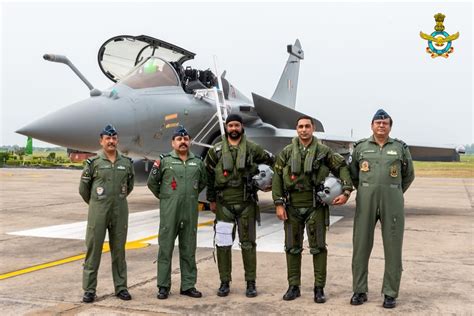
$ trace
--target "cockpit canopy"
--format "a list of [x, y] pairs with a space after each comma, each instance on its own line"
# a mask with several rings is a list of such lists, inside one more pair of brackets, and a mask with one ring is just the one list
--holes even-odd
[[135, 67], [140, 63], [144, 61], [149, 57], [154, 56], [158, 57], [168, 62], [172, 62], [180, 66], [186, 61], [194, 58], [195, 54], [179, 47], [161, 40], [151, 37], [143, 35], [138, 36], [123, 35], [112, 38], [106, 41], [99, 49], [98, 58], [99, 65], [104, 74], [110, 79], [115, 82], [123, 79]]
[[110, 79], [115, 82], [120, 82], [134, 89], [138, 89], [167, 86], [177, 86], [181, 85], [185, 93], [191, 94], [197, 89], [204, 89], [216, 86], [217, 82], [217, 78], [210, 69], [204, 70], [194, 69], [188, 65], [185, 69], [182, 64], [186, 61], [194, 58], [195, 54], [179, 47], [158, 39], [144, 35], [136, 36], [123, 35], [114, 37], [108, 40], [100, 47], [98, 55], [99, 66], [104, 74]]
[[140, 63], [127, 75], [123, 78], [120, 82], [134, 89], [139, 89], [156, 87], [167, 86], [179, 86], [180, 82], [177, 74], [170, 64], [169, 64], [160, 58], [154, 57], [149, 57]]

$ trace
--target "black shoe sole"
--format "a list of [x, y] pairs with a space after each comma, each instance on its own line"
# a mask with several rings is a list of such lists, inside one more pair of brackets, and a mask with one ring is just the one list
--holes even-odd
[[325, 297], [324, 299], [315, 299], [317, 298], [314, 299], [315, 303], [321, 304], [326, 302], [326, 301]]
[[164, 296], [157, 295], [157, 299], [161, 299], [161, 300], [169, 298], [168, 297], [168, 295]]
[[257, 295], [256, 291], [255, 293], [246, 293], [246, 297], [251, 298], [258, 296]]
[[387, 309], [391, 309], [396, 307], [396, 304], [390, 305], [383, 304], [383, 307]]
[[301, 295], [299, 292], [295, 297], [287, 298], [286, 299], [284, 295], [283, 300], [288, 301], [294, 300], [295, 299], [301, 296]]
[[230, 292], [223, 293], [219, 292], [217, 292], [217, 296], [221, 297], [225, 297], [229, 295]]
[[201, 295], [192, 295], [184, 293], [180, 293], [180, 295], [187, 296], [193, 298], [200, 298], [202, 297], [202, 293]]
[[367, 298], [365, 298], [361, 301], [355, 302], [351, 299], [350, 304], [354, 306], [362, 305], [363, 303], [367, 302]]

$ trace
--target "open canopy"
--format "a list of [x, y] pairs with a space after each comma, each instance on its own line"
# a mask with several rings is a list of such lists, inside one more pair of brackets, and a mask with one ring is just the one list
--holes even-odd
[[103, 73], [110, 79], [115, 82], [121, 80], [138, 64], [151, 56], [155, 56], [163, 59], [169, 62], [175, 62], [181, 65], [184, 62], [194, 58], [195, 54], [179, 47], [158, 39], [144, 35], [137, 36], [121, 35], [109, 39], [99, 48], [98, 59], [99, 65]]

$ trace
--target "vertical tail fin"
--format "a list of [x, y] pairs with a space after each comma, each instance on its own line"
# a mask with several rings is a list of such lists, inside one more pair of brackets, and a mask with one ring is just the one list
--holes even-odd
[[298, 82], [300, 60], [304, 59], [304, 53], [301, 47], [300, 41], [297, 39], [294, 45], [287, 45], [287, 51], [290, 55], [288, 59], [278, 84], [272, 97], [271, 100], [286, 106], [293, 109], [295, 108], [296, 101], [296, 97]]

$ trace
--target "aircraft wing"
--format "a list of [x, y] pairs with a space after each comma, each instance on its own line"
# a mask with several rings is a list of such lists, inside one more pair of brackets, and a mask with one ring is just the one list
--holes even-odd
[[[252, 93], [253, 100], [255, 109], [259, 116], [263, 122], [268, 123], [276, 127], [285, 129], [292, 128], [296, 125], [296, 120], [305, 114], [291, 108], [283, 105], [274, 101], [263, 97], [254, 93]], [[315, 130], [319, 132], [324, 132], [324, 128], [321, 122], [313, 117], [313, 119], [315, 122], [316, 126]]]
[[[267, 150], [277, 155], [284, 147], [290, 143], [293, 137], [297, 136], [295, 129], [282, 129], [280, 128], [271, 130], [269, 126], [264, 126], [260, 127], [254, 127], [250, 126], [245, 128], [247, 136], [253, 141], [259, 144]], [[422, 161], [460, 161], [459, 154], [455, 147], [448, 146], [435, 146], [412, 143], [414, 144], [408, 144], [413, 160]], [[333, 135], [321, 132], [315, 132], [314, 134], [322, 143], [327, 145], [337, 152], [343, 155], [349, 155], [352, 151], [353, 145], [358, 139], [348, 137]]]

